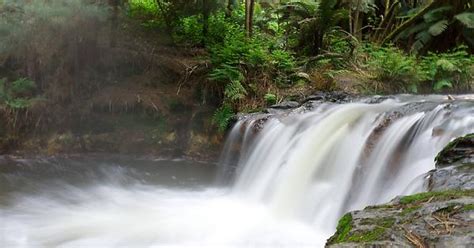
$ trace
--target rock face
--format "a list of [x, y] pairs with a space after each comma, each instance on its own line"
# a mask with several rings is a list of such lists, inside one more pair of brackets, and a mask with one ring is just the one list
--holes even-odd
[[474, 133], [454, 140], [436, 158], [436, 169], [427, 173], [427, 184], [428, 192], [408, 196], [398, 197], [387, 204], [367, 207], [363, 210], [348, 213], [340, 219], [336, 232], [327, 242], [326, 247], [471, 247], [474, 242]]

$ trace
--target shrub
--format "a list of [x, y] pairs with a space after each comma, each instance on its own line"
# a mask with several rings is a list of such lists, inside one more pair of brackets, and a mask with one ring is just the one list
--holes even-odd
[[267, 93], [266, 95], [265, 93], [264, 99], [268, 106], [269, 105], [273, 105], [277, 103], [277, 97], [276, 95], [271, 93]]
[[4, 104], [10, 108], [15, 109], [21, 109], [26, 108], [30, 106], [32, 102], [34, 94], [34, 90], [36, 89], [36, 83], [26, 78], [21, 78], [8, 85], [6, 79], [0, 79], [0, 104]]
[[417, 58], [413, 55], [408, 55], [397, 48], [389, 46], [390, 47], [381, 47], [369, 45], [366, 45], [363, 49], [368, 56], [367, 61], [368, 70], [375, 74], [375, 79], [390, 85], [385, 85], [386, 88], [392, 89], [400, 89], [406, 92], [416, 93], [418, 88], [419, 75], [417, 73]]
[[194, 16], [185, 17], [180, 19], [176, 28], [173, 35], [175, 41], [189, 45], [193, 45], [192, 46], [200, 44], [204, 41], [203, 30], [202, 15], [192, 15]]
[[440, 91], [447, 88], [451, 89], [452, 88], [460, 90], [470, 90], [470, 83], [474, 76], [472, 72], [472, 67], [474, 64], [474, 57], [467, 52], [467, 47], [461, 46], [447, 53], [427, 53], [429, 54], [421, 59], [420, 66], [420, 71], [422, 80], [430, 84], [435, 91]]
[[158, 15], [159, 13], [158, 6], [157, 8], [156, 0], [129, 0], [129, 14], [134, 17], [141, 16], [141, 17], [146, 16], [151, 16]]

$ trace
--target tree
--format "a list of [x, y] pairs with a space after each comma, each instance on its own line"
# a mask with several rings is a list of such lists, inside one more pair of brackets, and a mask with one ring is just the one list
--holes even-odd
[[246, 33], [247, 37], [251, 37], [253, 33], [253, 18], [254, 14], [255, 0], [245, 0], [245, 25]]

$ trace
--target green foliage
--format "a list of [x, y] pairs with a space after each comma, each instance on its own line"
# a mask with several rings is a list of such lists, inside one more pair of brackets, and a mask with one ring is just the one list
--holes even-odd
[[185, 17], [179, 20], [178, 24], [174, 32], [174, 38], [177, 42], [181, 43], [185, 43], [191, 45], [196, 45], [200, 44], [204, 41], [203, 30], [202, 15], [195, 15], [193, 16]]
[[430, 83], [435, 91], [440, 91], [446, 88], [465, 89], [469, 90], [471, 81], [473, 78], [472, 67], [474, 64], [474, 57], [467, 52], [467, 48], [464, 46], [460, 46], [454, 50], [446, 53], [430, 53], [421, 59], [419, 72], [420, 72], [422, 80]]
[[[430, 45], [435, 37], [442, 35], [447, 30], [456, 25], [460, 26], [464, 26], [464, 29], [474, 29], [474, 13], [473, 13], [467, 9], [461, 8], [454, 9], [452, 4], [446, 4], [448, 5], [439, 6], [428, 11], [423, 15], [421, 21], [414, 24], [403, 30], [398, 37], [399, 38], [407, 39], [410, 37], [414, 36], [415, 40], [411, 46], [411, 50], [416, 53], [420, 53]], [[460, 32], [460, 36], [456, 39], [463, 38], [468, 42], [472, 39], [466, 36], [467, 32]], [[458, 28], [459, 30], [463, 30], [463, 28]]]
[[11, 83], [10, 94], [14, 97], [26, 96], [30, 95], [31, 96], [36, 88], [36, 83], [26, 78], [21, 78]]
[[6, 79], [0, 79], [0, 104], [4, 104], [10, 108], [15, 109], [20, 109], [27, 108], [32, 104], [34, 92], [36, 88], [36, 84], [32, 81], [26, 78], [21, 78], [7, 85]]
[[278, 12], [282, 14], [284, 19], [288, 20], [285, 27], [288, 35], [288, 39], [293, 39], [297, 40], [296, 48], [309, 55], [316, 55], [321, 53], [321, 50], [325, 48], [325, 44], [323, 42], [325, 35], [347, 16], [347, 11], [342, 8], [336, 8], [338, 0], [302, 1], [291, 1], [283, 5], [278, 11]]
[[267, 93], [266, 95], [265, 93], [264, 99], [268, 106], [273, 105], [277, 103], [277, 97], [276, 95], [271, 93]]
[[212, 122], [217, 126], [220, 132], [224, 132], [227, 129], [231, 119], [234, 115], [234, 113], [232, 109], [229, 105], [225, 104], [223, 106], [216, 110], [213, 116]]
[[426, 192], [413, 195], [405, 196], [401, 198], [400, 199], [400, 204], [419, 204], [423, 202], [427, 201], [431, 199], [437, 201], [435, 200], [453, 199], [465, 196], [470, 196], [471, 198], [474, 194], [473, 190], [460, 191], [456, 190], [450, 190], [448, 191]]
[[159, 10], [155, 0], [129, 0], [128, 5], [129, 3], [129, 13], [132, 17], [136, 17], [141, 16], [139, 17], [148, 16], [152, 16], [159, 15]]
[[396, 88], [401, 88], [403, 91], [408, 92], [416, 93], [418, 85], [417, 70], [416, 68], [417, 64], [417, 60], [415, 56], [406, 54], [402, 51], [394, 47], [382, 47], [367, 45], [364, 49], [367, 54], [369, 55], [367, 63], [369, 70], [375, 74], [375, 79], [384, 82], [396, 84]]

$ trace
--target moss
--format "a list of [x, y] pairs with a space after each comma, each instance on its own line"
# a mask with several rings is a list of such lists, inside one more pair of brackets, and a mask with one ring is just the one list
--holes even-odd
[[414, 207], [410, 207], [404, 208], [400, 214], [401, 216], [405, 216], [421, 208], [421, 206], [412, 206]]
[[361, 220], [360, 223], [362, 225], [373, 225], [381, 227], [388, 228], [392, 227], [396, 220], [395, 218], [391, 217], [387, 217], [383, 218], [370, 218]]
[[457, 198], [465, 196], [474, 196], [474, 190], [459, 191], [457, 190], [449, 190], [451, 191], [430, 192], [426, 192], [408, 196], [401, 197], [399, 202], [401, 203], [399, 204], [416, 204], [422, 202], [427, 201], [432, 198], [435, 200], [442, 200], [446, 199]]
[[395, 223], [396, 219], [392, 217], [388, 217], [390, 218], [385, 218], [381, 219], [379, 223], [377, 224], [380, 226], [386, 228], [391, 228]]
[[336, 233], [328, 240], [328, 244], [332, 244], [344, 242], [345, 241], [347, 236], [351, 230], [352, 228], [352, 215], [351, 213], [347, 213], [339, 220]]
[[466, 204], [468, 205], [464, 205], [461, 209], [461, 211], [474, 211], [474, 204]]
[[385, 234], [386, 228], [382, 227], [377, 227], [372, 230], [358, 233], [355, 233], [349, 236], [346, 241], [351, 242], [357, 243], [378, 241], [376, 240], [378, 240]]

